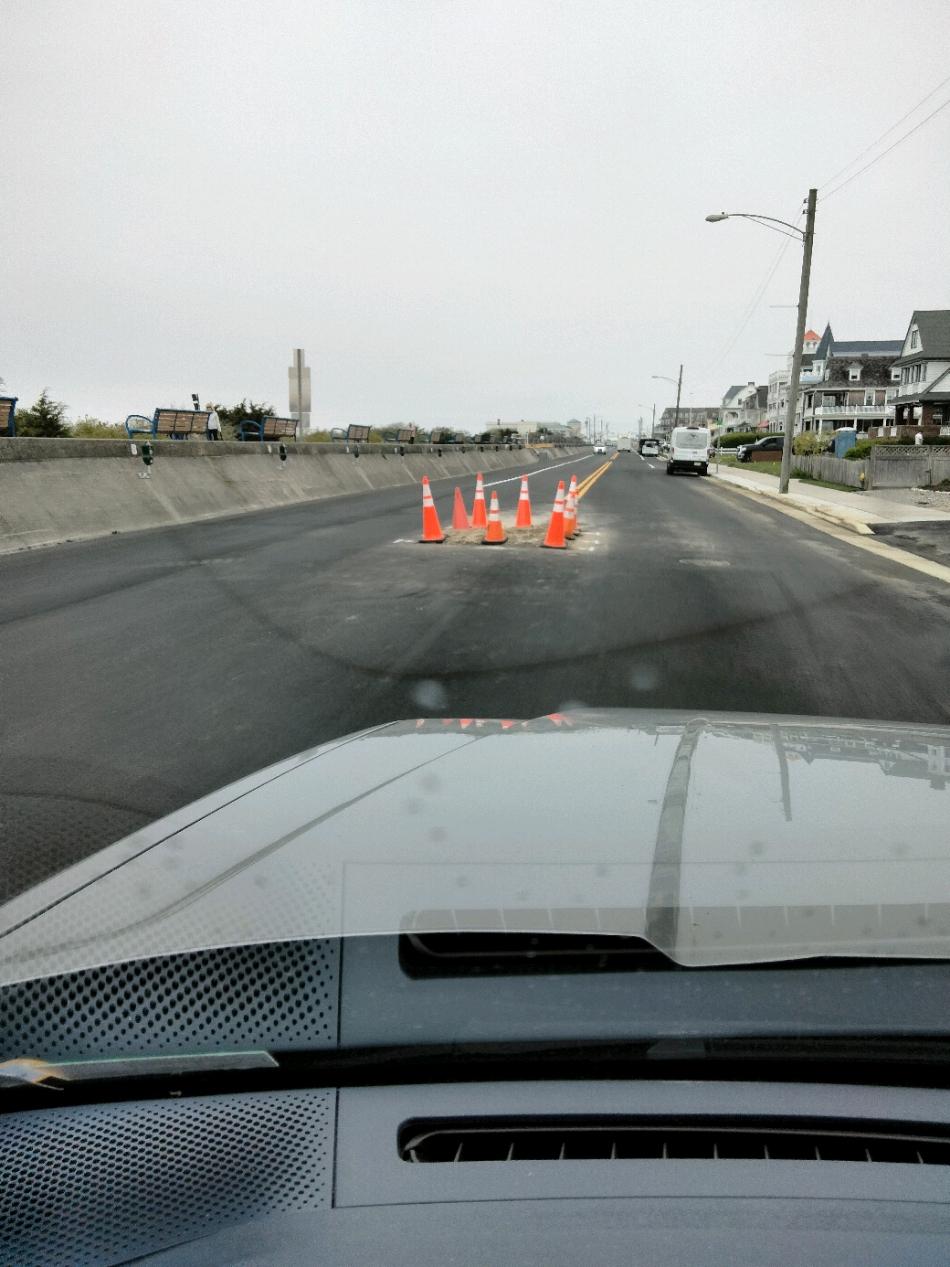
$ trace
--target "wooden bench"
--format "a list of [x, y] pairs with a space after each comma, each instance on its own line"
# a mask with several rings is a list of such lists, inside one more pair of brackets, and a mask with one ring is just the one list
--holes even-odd
[[239, 436], [241, 440], [255, 439], [261, 442], [286, 438], [296, 439], [297, 421], [291, 418], [271, 417], [266, 417], [260, 421], [248, 418], [241, 422], [239, 426]]
[[206, 438], [210, 411], [162, 408], [158, 407], [151, 419], [141, 415], [130, 414], [125, 421], [125, 428], [130, 438], [135, 434], [149, 434], [155, 437], [162, 436], [176, 438], [197, 435]]
[[0, 396], [0, 434], [6, 434], [10, 436], [15, 436], [15, 408], [18, 398]]
[[297, 421], [291, 418], [267, 417], [263, 418], [261, 440], [270, 440], [285, 437], [296, 438]]
[[182, 410], [159, 408], [155, 411], [153, 422], [153, 435], [158, 436], [188, 436], [197, 434], [205, 438], [207, 434], [207, 429], [210, 412], [198, 410]]

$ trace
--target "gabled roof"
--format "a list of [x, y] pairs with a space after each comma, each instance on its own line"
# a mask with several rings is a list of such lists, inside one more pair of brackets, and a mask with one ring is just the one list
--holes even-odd
[[916, 324], [920, 335], [921, 347], [918, 351], [932, 357], [950, 357], [950, 309], [946, 310], [915, 310], [907, 329]]
[[723, 403], [725, 404], [734, 398], [737, 393], [745, 389], [748, 384], [742, 384], [738, 385], [734, 385], [729, 387], [723, 397]]
[[886, 356], [899, 356], [903, 345], [903, 340], [862, 340], [858, 341], [831, 342], [830, 355], [836, 357], [859, 357], [863, 355]]
[[805, 332], [803, 338], [803, 342], [816, 341], [820, 340], [818, 333], [810, 329]]
[[816, 359], [821, 360], [826, 358], [833, 340], [833, 333], [829, 322], [823, 333], [817, 349], [814, 355]]

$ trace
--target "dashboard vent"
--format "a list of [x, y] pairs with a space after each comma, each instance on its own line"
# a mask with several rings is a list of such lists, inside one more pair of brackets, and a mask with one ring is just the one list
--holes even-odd
[[888, 1163], [950, 1166], [950, 1134], [934, 1134], [918, 1125], [841, 1121], [795, 1122], [763, 1118], [738, 1121], [703, 1117], [661, 1121], [653, 1119], [530, 1119], [518, 1121], [450, 1121], [406, 1123], [399, 1132], [399, 1154], [404, 1161], [416, 1164], [453, 1164], [484, 1161], [500, 1162], [666, 1160], [688, 1159], [709, 1161], [728, 1160]]
[[400, 964], [406, 975], [418, 978], [433, 977], [487, 976], [618, 971], [675, 971], [679, 966], [641, 937], [607, 934], [502, 932], [415, 933], [410, 932], [400, 936]]

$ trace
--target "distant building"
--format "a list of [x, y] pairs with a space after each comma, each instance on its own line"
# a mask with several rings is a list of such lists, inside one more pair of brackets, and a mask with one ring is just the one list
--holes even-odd
[[723, 432], [765, 430], [767, 424], [768, 387], [751, 381], [746, 384], [731, 386], [723, 397], [721, 408], [721, 428]]
[[831, 432], [842, 427], [852, 427], [859, 431], [868, 432], [883, 425], [893, 417], [893, 403], [899, 371], [895, 370], [894, 363], [901, 350], [901, 341], [885, 340], [840, 341], [835, 339], [829, 323], [814, 353], [808, 372], [802, 375], [800, 397], [796, 414], [796, 432]]
[[[793, 355], [789, 351], [784, 368], [775, 370], [769, 375], [766, 412], [767, 422], [767, 431], [772, 432], [784, 430]], [[803, 337], [802, 354], [802, 372], [806, 373], [810, 368], [821, 337], [816, 331], [808, 329]]]
[[[718, 406], [708, 406], [690, 407], [681, 405], [679, 411], [679, 425], [707, 427], [711, 430], [715, 430], [718, 425], [720, 411]], [[654, 429], [654, 434], [661, 437], [669, 435], [674, 425], [674, 420], [676, 413], [675, 407], [670, 406], [664, 410]]]
[[913, 314], [893, 367], [898, 383], [894, 393], [894, 414], [889, 430], [878, 429], [875, 434], [905, 435], [920, 430], [925, 435], [950, 435], [950, 310], [916, 310]]

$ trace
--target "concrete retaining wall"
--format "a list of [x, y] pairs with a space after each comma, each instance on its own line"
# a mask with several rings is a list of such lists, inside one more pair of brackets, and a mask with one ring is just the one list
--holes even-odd
[[145, 466], [124, 441], [23, 438], [0, 439], [0, 553], [33, 546], [175, 524], [421, 482], [423, 474], [431, 479], [471, 477], [478, 471], [536, 467], [538, 463], [588, 451], [584, 449], [509, 450], [470, 446], [460, 449], [407, 446], [402, 457], [389, 445], [360, 446], [359, 456], [342, 445], [288, 445], [288, 461], [280, 462], [277, 445], [175, 441], [156, 441], [150, 480], [139, 478]]

